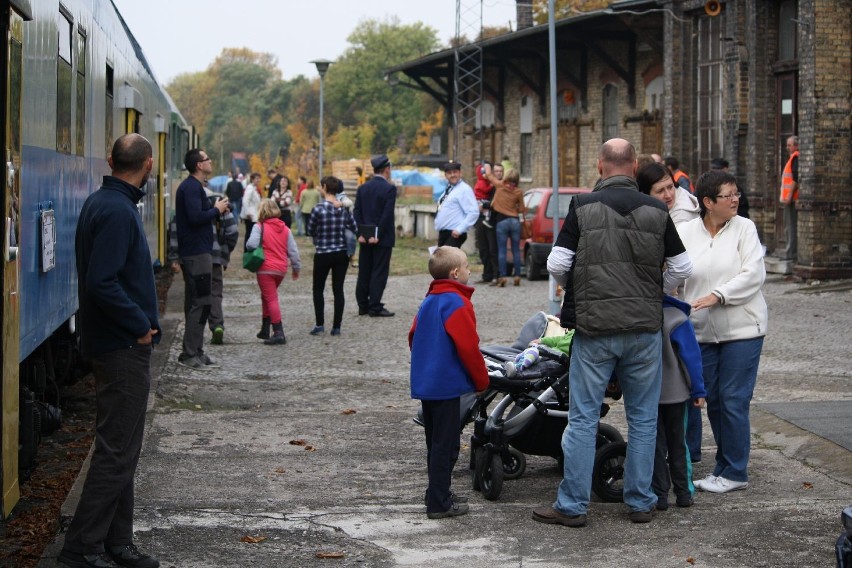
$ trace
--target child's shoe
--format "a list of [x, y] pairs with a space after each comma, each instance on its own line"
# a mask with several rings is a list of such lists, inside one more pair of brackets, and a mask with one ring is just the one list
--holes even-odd
[[451, 506], [447, 511], [441, 512], [432, 512], [426, 514], [429, 519], [439, 519], [464, 515], [469, 512], [469, 506], [465, 503], [457, 503], [453, 502]]

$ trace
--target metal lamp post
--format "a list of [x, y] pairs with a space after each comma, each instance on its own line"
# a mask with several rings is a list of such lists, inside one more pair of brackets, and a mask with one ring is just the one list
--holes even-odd
[[319, 124], [319, 176], [322, 177], [323, 169], [323, 151], [324, 149], [323, 140], [324, 103], [324, 77], [329, 67], [334, 62], [323, 59], [319, 59], [310, 62], [316, 65], [317, 70], [320, 77], [320, 101]]

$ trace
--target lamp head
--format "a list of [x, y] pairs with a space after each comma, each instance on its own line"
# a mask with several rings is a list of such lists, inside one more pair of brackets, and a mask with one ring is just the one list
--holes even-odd
[[324, 76], [327, 71], [329, 67], [333, 62], [329, 60], [323, 59], [319, 59], [310, 62], [315, 64], [320, 77], [324, 77]]

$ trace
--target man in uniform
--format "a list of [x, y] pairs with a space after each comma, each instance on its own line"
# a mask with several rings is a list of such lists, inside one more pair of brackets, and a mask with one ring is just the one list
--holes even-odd
[[786, 148], [790, 156], [782, 172], [782, 181], [780, 193], [780, 202], [783, 206], [784, 229], [786, 246], [781, 259], [795, 262], [797, 258], [797, 214], [796, 203], [799, 197], [798, 186], [798, 167], [799, 145], [797, 136], [791, 136], [787, 139]]
[[479, 216], [480, 210], [473, 189], [461, 179], [461, 164], [455, 161], [449, 161], [443, 167], [448, 184], [438, 203], [438, 211], [435, 218], [435, 229], [439, 232], [438, 246], [452, 246], [460, 248], [467, 239], [467, 231], [474, 226]]

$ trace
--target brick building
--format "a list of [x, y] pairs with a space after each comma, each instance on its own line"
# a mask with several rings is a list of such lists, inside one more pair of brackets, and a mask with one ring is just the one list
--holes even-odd
[[[750, 199], [752, 216], [769, 251], [783, 245], [783, 226], [778, 199], [781, 170], [786, 160], [784, 146], [787, 136], [798, 135], [800, 143], [799, 175], [798, 260], [793, 269], [797, 275], [809, 278], [852, 277], [852, 13], [852, 0], [627, 0], [613, 3], [609, 9], [579, 15], [556, 22], [559, 185], [591, 187], [597, 178], [595, 163], [599, 144], [615, 136], [631, 140], [640, 152], [677, 156], [694, 181], [714, 157], [725, 157]], [[530, 27], [480, 42], [482, 99], [460, 131], [456, 158], [469, 165], [479, 158], [495, 161], [507, 156], [521, 173], [522, 187], [551, 186], [550, 134], [547, 25]], [[388, 70], [389, 75], [404, 74], [411, 85], [431, 93], [453, 117], [455, 54], [450, 48]], [[450, 128], [446, 147], [455, 147]]]

